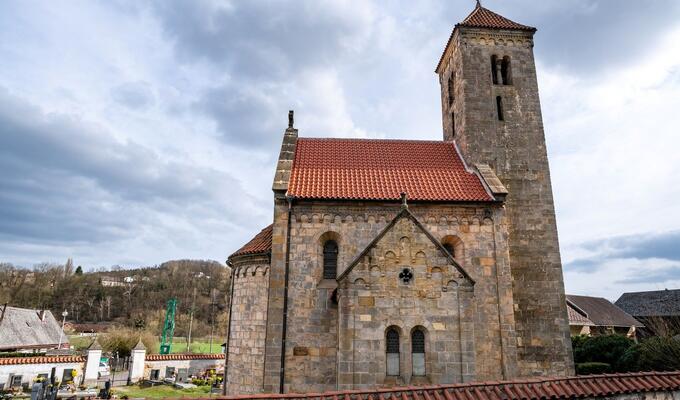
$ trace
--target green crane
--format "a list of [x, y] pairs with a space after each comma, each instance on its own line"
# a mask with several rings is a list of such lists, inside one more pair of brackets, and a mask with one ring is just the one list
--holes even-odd
[[177, 303], [177, 298], [172, 298], [168, 300], [167, 305], [165, 320], [163, 329], [161, 345], [160, 346], [160, 354], [169, 354], [170, 352], [172, 341], [174, 335], [175, 323], [175, 315]]

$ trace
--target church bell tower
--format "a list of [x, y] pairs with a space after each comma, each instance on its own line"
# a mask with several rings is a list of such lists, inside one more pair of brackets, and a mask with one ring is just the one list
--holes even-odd
[[456, 142], [468, 164], [489, 164], [509, 192], [505, 202], [508, 221], [510, 263], [512, 275], [515, 322], [516, 326], [519, 376], [573, 374], [573, 363], [554, 207], [533, 52], [533, 35], [537, 29], [514, 22], [483, 7], [478, 2], [471, 14], [454, 28], [436, 69], [440, 81], [444, 140]]

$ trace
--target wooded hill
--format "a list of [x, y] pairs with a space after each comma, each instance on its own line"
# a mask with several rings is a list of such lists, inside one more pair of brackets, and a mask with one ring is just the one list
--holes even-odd
[[39, 264], [30, 269], [0, 262], [0, 305], [7, 303], [12, 306], [51, 310], [57, 319], [61, 321], [61, 313], [66, 309], [69, 314], [66, 321], [77, 323], [94, 323], [109, 322], [154, 333], [159, 336], [162, 329], [167, 299], [174, 297], [178, 299], [175, 336], [187, 336], [190, 316], [193, 304], [192, 337], [208, 336], [214, 323], [214, 336], [225, 336], [228, 317], [229, 283], [229, 268], [215, 261], [195, 260], [172, 260], [157, 266], [129, 269], [118, 267], [106, 268], [84, 273], [82, 266], [75, 267], [70, 259], [64, 265], [52, 264]]

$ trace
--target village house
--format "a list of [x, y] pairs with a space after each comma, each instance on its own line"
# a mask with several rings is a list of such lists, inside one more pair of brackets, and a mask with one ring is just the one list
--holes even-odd
[[571, 295], [567, 295], [567, 307], [569, 318], [569, 322], [572, 336], [579, 335], [597, 336], [602, 335], [618, 334], [626, 336], [633, 339], [637, 339], [637, 330], [644, 327], [644, 325], [627, 313], [606, 299], [598, 297]]

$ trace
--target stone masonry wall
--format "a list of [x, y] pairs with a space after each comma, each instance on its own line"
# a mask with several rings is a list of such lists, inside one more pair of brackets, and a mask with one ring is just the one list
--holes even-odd
[[[533, 32], [525, 32], [464, 28], [457, 28], [451, 45], [444, 56], [444, 64], [439, 70], [439, 77], [442, 87], [442, 108], [445, 140], [455, 139], [468, 164], [485, 163], [491, 166], [509, 192], [506, 201], [509, 232], [510, 263], [512, 274], [519, 366], [516, 376], [573, 374], [568, 322], [552, 192], [533, 54]], [[506, 56], [510, 57], [511, 85], [492, 84], [491, 55], [496, 55], [499, 60]], [[448, 106], [448, 80], [451, 75], [455, 76], [454, 86], [455, 98], [452, 106]], [[496, 96], [502, 97], [504, 120], [497, 120]], [[455, 111], [455, 138], [451, 128], [451, 110]]]
[[261, 393], [264, 375], [264, 357], [267, 319], [267, 305], [269, 284], [269, 258], [265, 256], [243, 256], [233, 260], [234, 272], [233, 277], [234, 281], [232, 302], [229, 348], [229, 366], [227, 372], [227, 393], [232, 394]]
[[[424, 384], [442, 384], [469, 381], [475, 377], [474, 325], [475, 305], [473, 301], [472, 284], [449, 260], [444, 252], [438, 247], [408, 218], [401, 218], [376, 244], [340, 283], [339, 299], [341, 306], [338, 364], [339, 368], [339, 389], [364, 389], [385, 386]], [[399, 333], [399, 376], [387, 376], [386, 333], [391, 326]], [[412, 362], [411, 335], [414, 330], [425, 332], [425, 376], [415, 374]], [[405, 269], [411, 270], [413, 278], [405, 283], [399, 276]]]
[[[400, 211], [400, 203], [353, 202], [307, 202], [293, 204], [291, 233], [289, 299], [285, 378], [285, 392], [305, 392], [337, 389], [338, 307], [333, 301], [333, 292], [336, 287], [335, 280], [322, 280], [322, 244], [329, 238], [336, 240], [339, 246], [338, 276]], [[507, 377], [507, 371], [515, 369], [515, 346], [512, 293], [506, 241], [507, 231], [502, 207], [490, 204], [486, 206], [423, 204], [410, 204], [410, 210], [438, 240], [449, 240], [456, 248], [456, 258], [476, 282], [474, 289], [474, 336], [475, 370], [463, 372], [470, 379], [501, 379]], [[276, 340], [280, 340], [280, 331], [272, 333], [271, 327], [281, 326], [272, 320], [273, 290], [270, 294], [269, 327], [267, 338], [267, 359], [274, 363]], [[285, 247], [285, 229], [276, 230], [276, 220], [273, 243]], [[401, 294], [397, 291], [391, 299], [386, 291], [377, 304], [387, 304], [401, 299]], [[283, 206], [278, 215], [281, 227], [286, 228]], [[277, 280], [282, 279], [285, 261], [282, 253], [280, 262], [282, 267]], [[432, 327], [428, 314], [424, 313], [422, 324]], [[265, 392], [279, 389], [265, 384]], [[376, 334], [384, 335], [384, 329], [376, 327]], [[274, 378], [276, 371], [268, 369], [270, 377]], [[272, 273], [275, 264], [273, 254]]]

